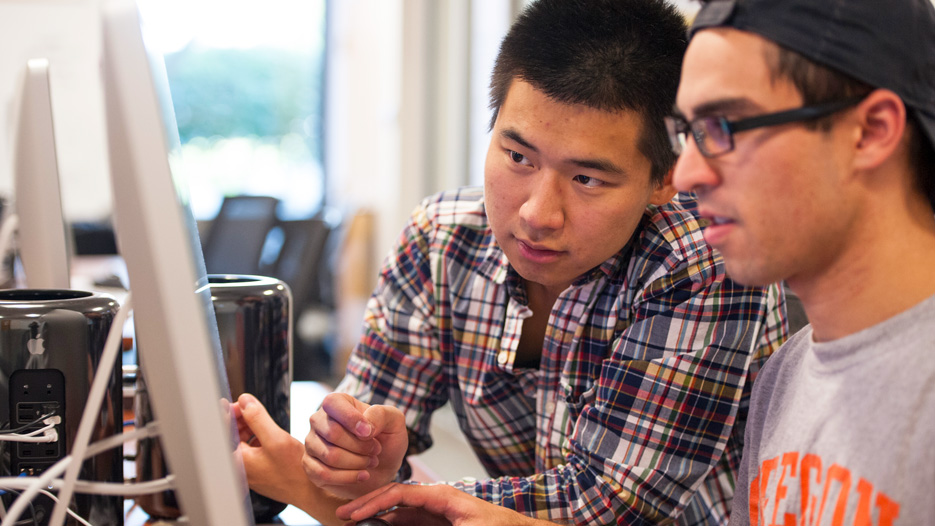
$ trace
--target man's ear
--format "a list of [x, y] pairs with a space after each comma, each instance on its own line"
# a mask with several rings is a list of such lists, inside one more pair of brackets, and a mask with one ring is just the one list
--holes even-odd
[[650, 203], [657, 206], [660, 206], [669, 202], [677, 192], [673, 184], [674, 165], [665, 175], [662, 181], [656, 185], [656, 187], [650, 197]]
[[856, 145], [854, 162], [856, 168], [868, 170], [876, 168], [888, 160], [894, 153], [901, 143], [905, 134], [906, 122], [906, 108], [900, 97], [890, 90], [878, 89], [869, 94], [856, 108], [860, 128]]

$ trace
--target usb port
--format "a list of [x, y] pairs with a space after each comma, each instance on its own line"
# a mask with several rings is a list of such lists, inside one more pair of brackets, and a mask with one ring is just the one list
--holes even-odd
[[38, 418], [43, 414], [39, 405], [32, 403], [19, 403], [17, 406], [17, 423], [28, 423]]

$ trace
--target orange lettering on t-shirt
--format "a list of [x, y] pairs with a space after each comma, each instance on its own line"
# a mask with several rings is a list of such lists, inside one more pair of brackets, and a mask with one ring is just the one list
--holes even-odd
[[871, 497], [873, 490], [872, 484], [860, 477], [856, 488], [859, 495], [859, 499], [855, 515], [854, 526], [872, 526], [871, 517]]
[[[782, 526], [776, 523], [777, 514], [781, 506], [781, 501], [786, 498], [788, 491], [785, 481], [787, 471], [789, 472], [789, 476], [793, 478], [796, 476], [796, 466], [798, 463], [798, 452], [790, 452], [782, 455], [780, 475], [776, 488], [771, 526]], [[794, 524], [794, 516], [786, 513], [784, 517], [787, 524]]]
[[892, 526], [893, 522], [898, 518], [900, 505], [881, 492], [878, 494], [877, 501], [877, 506], [880, 511], [879, 520], [878, 522], [879, 526]]
[[765, 518], [763, 514], [768, 502], [767, 493], [766, 491], [768, 486], [771, 473], [776, 469], [779, 461], [779, 456], [771, 459], [766, 460], [761, 463], [759, 478], [760, 478], [759, 495], [759, 506], [757, 523], [766, 525]]
[[819, 520], [823, 515], [830, 488], [833, 486], [832, 482], [836, 480], [840, 482], [840, 488], [832, 520], [832, 526], [843, 526], [844, 514], [846, 510], [846, 503], [850, 487], [850, 482], [851, 476], [849, 470], [837, 464], [833, 464], [829, 469], [827, 474], [819, 515]]
[[759, 502], [759, 487], [760, 475], [758, 474], [751, 482], [749, 486], [748, 507], [749, 505], [749, 516], [750, 526], [759, 526], [759, 517], [760, 513]]
[[800, 472], [801, 502], [801, 510], [802, 526], [808, 526], [817, 524], [815, 514], [817, 498], [811, 497], [810, 492], [810, 486], [812, 479], [811, 473], [814, 472], [815, 476], [815, 485], [822, 484], [822, 465], [820, 457], [814, 454], [805, 454], [802, 459]]
[[[830, 507], [830, 526], [844, 526], [853, 477], [849, 469], [834, 463], [825, 472], [820, 456], [813, 454], [805, 454], [800, 457], [800, 452], [787, 452], [780, 456], [765, 460], [760, 465], [759, 472], [749, 485], [749, 514], [751, 526], [814, 526], [824, 524], [825, 512]], [[853, 507], [853, 526], [892, 526], [899, 516], [900, 504], [881, 492], [876, 491], [872, 483], [860, 477], [855, 484], [857, 503]], [[795, 510], [785, 510], [783, 501], [789, 499], [790, 489], [794, 490], [797, 473], [800, 496], [800, 517]], [[772, 492], [768, 493], [773, 475], [777, 475]], [[878, 520], [874, 522], [874, 502], [878, 512]], [[770, 505], [772, 509], [770, 521], [766, 521]], [[782, 511], [782, 522], [777, 522]]]

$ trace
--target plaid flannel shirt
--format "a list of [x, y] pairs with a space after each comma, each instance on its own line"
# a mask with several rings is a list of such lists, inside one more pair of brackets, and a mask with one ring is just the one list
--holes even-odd
[[350, 358], [346, 377], [338, 388], [368, 403], [392, 404], [404, 412], [410, 433], [410, 455], [432, 446], [428, 425], [433, 411], [450, 402], [461, 428], [491, 479], [453, 483], [464, 491], [531, 516], [572, 524], [653, 524], [676, 518], [679, 524], [724, 524], [730, 507], [752, 380], [764, 361], [787, 337], [783, 296], [780, 287], [745, 288], [726, 279], [722, 259], [703, 240], [693, 201], [682, 196], [663, 207], [649, 207], [629, 244], [603, 264], [577, 279], [555, 302], [546, 331], [539, 370], [513, 367], [524, 318], [530, 315], [521, 278], [511, 268], [487, 224], [481, 188], [464, 188], [428, 198], [415, 210], [396, 247], [384, 263], [377, 288], [368, 303], [361, 340]]

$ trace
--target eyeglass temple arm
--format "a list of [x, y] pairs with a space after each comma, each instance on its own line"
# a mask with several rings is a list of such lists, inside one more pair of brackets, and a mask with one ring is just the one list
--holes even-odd
[[830, 115], [860, 102], [865, 96], [858, 96], [842, 100], [803, 107], [766, 115], [749, 118], [727, 123], [731, 132], [739, 132], [760, 127], [772, 126], [794, 122], [806, 121]]

